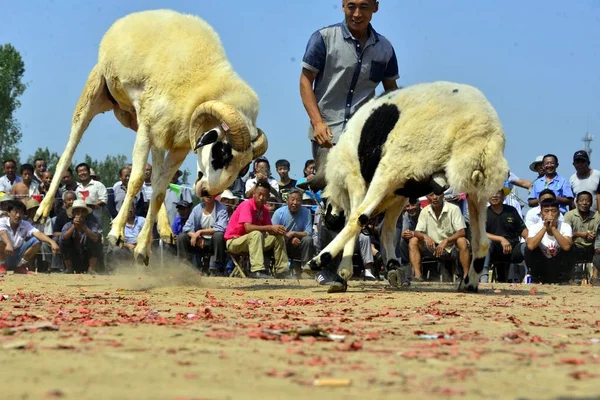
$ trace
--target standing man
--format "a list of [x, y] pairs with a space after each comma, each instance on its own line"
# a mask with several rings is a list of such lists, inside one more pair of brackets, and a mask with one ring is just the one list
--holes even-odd
[[375, 89], [381, 82], [386, 91], [397, 89], [398, 67], [395, 52], [390, 42], [383, 36], [377, 33], [370, 24], [373, 14], [378, 11], [379, 2], [375, 0], [342, 0], [342, 7], [345, 17], [343, 22], [318, 30], [310, 38], [303, 59], [300, 80], [300, 96], [310, 120], [309, 137], [312, 143], [313, 157], [318, 160], [318, 155], [329, 150], [338, 140], [348, 119], [365, 103], [375, 96]]
[[290, 165], [289, 161], [284, 159], [276, 161], [276, 170], [280, 177], [278, 184], [279, 190], [279, 196], [283, 202], [287, 202], [288, 195], [291, 190], [296, 187], [297, 181], [289, 177]]
[[559, 212], [564, 215], [568, 211], [568, 207], [573, 204], [573, 195], [569, 181], [565, 178], [557, 173], [557, 169], [559, 165], [557, 157], [553, 154], [548, 154], [543, 157], [543, 166], [545, 174], [534, 181], [531, 192], [529, 196], [528, 203], [529, 207], [536, 207], [539, 203], [538, 197], [541, 191], [545, 189], [550, 189], [556, 194], [556, 201], [559, 205]]
[[575, 151], [573, 158], [573, 165], [576, 171], [576, 173], [571, 176], [569, 180], [573, 194], [577, 197], [578, 194], [584, 191], [588, 192], [592, 194], [592, 204], [590, 210], [594, 214], [598, 209], [598, 190], [600, 183], [600, 171], [590, 168], [590, 161], [588, 153], [584, 150]]
[[99, 181], [94, 180], [92, 177], [91, 170], [88, 164], [84, 163], [81, 163], [76, 166], [76, 171], [79, 181], [76, 190], [78, 197], [81, 197], [84, 201], [88, 200], [88, 202], [94, 205], [93, 213], [97, 220], [98, 221], [102, 221], [102, 211], [107, 202], [108, 197], [106, 187]]
[[5, 174], [4, 176], [0, 177], [0, 192], [9, 193], [11, 190], [14, 184], [22, 181], [21, 177], [16, 175], [16, 161], [12, 160], [13, 159], [8, 159], [3, 162], [3, 170]]

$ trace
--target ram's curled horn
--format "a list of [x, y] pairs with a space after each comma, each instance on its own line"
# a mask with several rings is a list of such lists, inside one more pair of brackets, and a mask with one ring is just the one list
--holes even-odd
[[196, 140], [199, 134], [198, 130], [202, 127], [203, 115], [209, 115], [219, 122], [225, 133], [225, 138], [234, 150], [241, 152], [247, 151], [250, 147], [250, 134], [246, 122], [235, 108], [229, 105], [219, 101], [207, 101], [198, 106], [192, 115], [190, 131], [190, 141], [192, 145], [192, 149], [194, 149]]
[[257, 138], [252, 141], [253, 156], [251, 157], [254, 159], [260, 157], [266, 153], [268, 147], [268, 143], [267, 138], [263, 131], [257, 127], [258, 134]]

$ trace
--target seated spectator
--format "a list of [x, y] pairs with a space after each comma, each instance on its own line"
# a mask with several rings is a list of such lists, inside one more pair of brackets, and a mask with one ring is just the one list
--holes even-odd
[[[53, 237], [53, 226], [52, 219], [49, 217], [43, 225], [39, 222], [34, 222], [34, 218], [40, 205], [38, 201], [34, 199], [29, 199], [26, 204], [26, 220], [32, 224], [37, 229], [49, 237]], [[36, 260], [37, 270], [39, 272], [48, 272], [52, 261], [52, 253], [50, 243], [43, 242], [41, 246], [41, 252], [37, 254]]]
[[29, 164], [22, 164], [20, 170], [22, 181], [28, 188], [28, 193], [29, 197], [40, 194], [39, 187], [39, 183], [33, 179], [34, 175], [34, 169], [33, 165]]
[[559, 203], [552, 199], [546, 199], [540, 203], [542, 220], [529, 228], [525, 258], [533, 283], [568, 283], [573, 264], [571, 255], [572, 239], [572, 230], [570, 225], [559, 220]]
[[421, 211], [421, 206], [418, 198], [409, 198], [406, 203], [405, 210], [401, 218], [401, 232], [396, 238], [398, 244], [397, 248], [397, 252], [400, 256], [400, 261], [401, 265], [407, 265], [410, 263], [409, 254], [409, 240], [414, 237], [415, 231]]
[[504, 204], [512, 206], [516, 209], [522, 220], [523, 216], [523, 213], [520, 199], [519, 199], [514, 190], [514, 185], [528, 190], [532, 187], [532, 182], [525, 180], [521, 179], [517, 176], [511, 171], [509, 171], [509, 175], [507, 180], [505, 181], [504, 185], [508, 190], [508, 194], [504, 198]]
[[8, 207], [10, 204], [10, 202], [14, 200], [14, 197], [10, 194], [4, 194], [0, 200], [0, 217], [8, 217]]
[[8, 206], [8, 217], [0, 217], [0, 275], [5, 275], [8, 269], [13, 269], [15, 274], [25, 274], [29, 273], [29, 264], [41, 248], [41, 242], [48, 243], [53, 253], [59, 252], [59, 247], [54, 241], [34, 227], [29, 222], [24, 219], [26, 212], [26, 207], [24, 203], [20, 201], [12, 200]]
[[220, 196], [219, 201], [226, 206], [228, 215], [231, 217], [233, 213], [235, 207], [239, 204], [240, 198], [235, 196], [230, 190], [225, 190]]
[[25, 204], [29, 199], [30, 198], [29, 193], [29, 189], [26, 184], [21, 181], [19, 182], [18, 182], [13, 185], [10, 193], [15, 198], [13, 199], [21, 201]]
[[5, 174], [4, 176], [0, 177], [0, 192], [8, 193], [11, 192], [12, 187], [14, 184], [22, 181], [21, 177], [16, 175], [16, 161], [12, 160], [13, 159], [8, 159], [3, 162], [3, 170]]
[[39, 184], [41, 184], [43, 179], [43, 174], [48, 171], [47, 170], [47, 164], [45, 160], [40, 158], [38, 158], [34, 160], [34, 169], [35, 167], [33, 179]]
[[[484, 267], [480, 281], [484, 283], [488, 281], [489, 267], [495, 263], [501, 263], [505, 265], [496, 265], [496, 276], [498, 282], [508, 282], [510, 277], [509, 270], [511, 264], [515, 270], [515, 265], [521, 263], [524, 259], [524, 251], [525, 243], [520, 242], [521, 237], [526, 240], [528, 233], [527, 228], [520, 215], [517, 209], [504, 203], [506, 192], [510, 191], [506, 187], [494, 194], [489, 200], [490, 205], [487, 210], [486, 229], [487, 235], [491, 242], [489, 251], [484, 263]], [[511, 279], [516, 282], [520, 282], [524, 276], [524, 273], [519, 274], [514, 271]]]
[[265, 266], [263, 253], [268, 250], [273, 250], [275, 257], [275, 277], [282, 278], [287, 276], [289, 271], [285, 240], [286, 229], [281, 225], [273, 225], [266, 204], [272, 186], [265, 180], [258, 180], [252, 194], [252, 198], [241, 203], [234, 212], [225, 233], [226, 246], [229, 253], [235, 255], [249, 253], [251, 268], [250, 278], [269, 278]]
[[312, 235], [312, 217], [309, 210], [301, 205], [302, 199], [302, 191], [298, 189], [291, 189], [287, 194], [287, 205], [276, 210], [271, 221], [275, 225], [282, 225], [286, 230], [285, 239], [287, 255], [291, 261], [292, 270], [295, 271], [297, 276], [300, 274], [302, 265], [308, 263], [312, 258], [314, 254], [314, 247]]
[[573, 158], [573, 166], [575, 167], [576, 173], [571, 176], [569, 182], [573, 193], [576, 197], [578, 193], [585, 191], [589, 192], [592, 196], [593, 201], [590, 210], [594, 214], [598, 209], [597, 205], [598, 203], [598, 196], [600, 181], [600, 171], [590, 168], [590, 161], [588, 153], [584, 150], [575, 151]]
[[250, 178], [246, 181], [245, 188], [246, 191], [245, 196], [247, 199], [252, 198], [257, 181], [262, 180], [268, 181], [270, 188], [270, 194], [279, 199], [279, 186], [276, 180], [272, 178], [271, 174], [269, 161], [265, 158], [260, 158], [255, 161], [255, 167], [254, 176]]
[[73, 177], [73, 173], [70, 167], [67, 170], [61, 178], [61, 183], [55, 197], [54, 204], [54, 211], [57, 216], [61, 210], [65, 209], [63, 205], [63, 194], [67, 191], [72, 191], [77, 194], [77, 183]]
[[[582, 262], [586, 263], [590, 263], [596, 260], [594, 256], [594, 244], [596, 239], [596, 235], [600, 222], [600, 214], [591, 210], [594, 196], [590, 192], [582, 191], [576, 195], [576, 209], [567, 212], [564, 217], [564, 222], [570, 225], [572, 229], [572, 237], [574, 246], [572, 248], [573, 257], [574, 261], [578, 263]], [[578, 280], [583, 278], [577, 274], [572, 277]]]
[[279, 199], [273, 195], [271, 195], [268, 200], [266, 206], [271, 216], [272, 217], [274, 213], [280, 206]]
[[41, 176], [41, 180], [39, 184], [39, 192], [44, 196], [45, 196], [52, 182], [53, 174], [51, 171], [44, 171]]
[[[539, 205], [538, 205], [528, 210], [525, 219], [526, 228], [530, 229], [534, 225], [542, 221], [541, 209]], [[550, 189], [543, 189], [539, 194], [538, 203], [548, 199], [556, 200], [556, 196], [554, 192]], [[558, 218], [561, 223], [565, 219], [561, 213]]]
[[185, 200], [179, 200], [175, 205], [178, 215], [173, 222], [171, 226], [172, 232], [175, 236], [179, 235], [182, 231], [190, 216], [192, 209], [193, 204]]
[[532, 190], [529, 196], [528, 203], [530, 207], [536, 207], [539, 203], [538, 197], [541, 191], [545, 189], [550, 189], [555, 193], [561, 214], [565, 214], [573, 201], [573, 195], [570, 184], [567, 179], [557, 174], [556, 170], [559, 165], [557, 157], [552, 154], [548, 154], [543, 157], [543, 163], [545, 174], [543, 177], [536, 179], [533, 183]]
[[[126, 167], [120, 168], [119, 175], [120, 181], [115, 184], [112, 188], [113, 192], [112, 204], [108, 204], [108, 208], [112, 218], [115, 218], [121, 208], [126, 196], [127, 190], [128, 185], [130, 177], [130, 170]], [[137, 202], [137, 196], [133, 203], [136, 204]]]
[[135, 213], [135, 206], [133, 203], [129, 209], [124, 230], [124, 241], [121, 247], [115, 247], [113, 250], [113, 254], [117, 259], [124, 260], [131, 259], [134, 250], [135, 250], [137, 243], [137, 239], [145, 223], [145, 218], [141, 216], [137, 216]]
[[442, 260], [454, 260], [458, 257], [463, 270], [463, 277], [466, 277], [470, 266], [469, 263], [470, 259], [468, 242], [465, 236], [466, 227], [464, 219], [458, 206], [445, 202], [443, 194], [429, 193], [427, 197], [429, 204], [420, 213], [413, 237], [409, 241], [409, 257], [413, 268], [414, 280], [422, 281], [421, 257], [423, 255]]
[[[202, 197], [202, 202], [194, 207], [181, 232], [177, 237], [177, 247], [180, 256], [189, 261], [194, 257], [199, 261], [197, 257], [207, 253], [213, 254], [209, 263], [209, 273], [214, 276], [219, 276], [223, 275], [226, 261], [224, 233], [229, 223], [229, 218], [226, 207], [207, 192], [203, 190]], [[195, 266], [199, 266], [198, 262]]]
[[70, 207], [66, 209], [66, 214], [71, 220], [63, 226], [60, 238], [61, 244], [61, 248], [67, 273], [72, 273], [76, 270], [81, 270], [85, 269], [88, 273], [93, 274], [97, 273], [96, 267], [98, 260], [102, 255], [103, 248], [101, 238], [102, 228], [97, 219], [93, 217], [92, 210], [83, 200], [75, 200]]
[[164, 203], [166, 208], [169, 221], [172, 225], [178, 214], [175, 204], [182, 200], [192, 203], [193, 201], [193, 192], [191, 188], [183, 185], [180, 180], [183, 171], [178, 170], [172, 178], [169, 186], [166, 191]]
[[287, 195], [292, 189], [296, 187], [297, 181], [289, 177], [290, 165], [289, 161], [284, 159], [276, 161], [276, 170], [280, 177], [278, 184], [279, 188], [279, 196], [282, 202], [287, 202]]

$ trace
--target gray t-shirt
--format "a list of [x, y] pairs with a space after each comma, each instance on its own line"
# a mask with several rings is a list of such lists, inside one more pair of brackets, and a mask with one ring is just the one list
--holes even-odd
[[569, 180], [573, 194], [574, 194], [575, 198], [579, 192], [586, 191], [590, 192], [592, 194], [592, 198], [593, 204], [591, 208], [593, 212], [597, 211], [597, 203], [596, 196], [600, 183], [600, 171], [592, 169], [589, 176], [587, 178], [581, 179], [577, 177], [577, 173], [572, 175]]

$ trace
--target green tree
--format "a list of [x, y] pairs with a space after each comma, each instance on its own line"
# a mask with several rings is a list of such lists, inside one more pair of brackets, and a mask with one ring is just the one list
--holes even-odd
[[34, 164], [35, 159], [43, 159], [46, 161], [48, 170], [54, 171], [55, 168], [59, 160], [60, 156], [58, 153], [54, 152], [51, 153], [47, 147], [44, 149], [40, 147], [31, 155], [27, 159], [27, 163]]
[[18, 145], [21, 140], [22, 136], [19, 123], [14, 117], [14, 113], [21, 105], [19, 98], [25, 90], [27, 85], [22, 80], [25, 70], [24, 63], [19, 52], [10, 44], [0, 45], [0, 160], [12, 158], [19, 161], [20, 152]]
[[120, 180], [119, 173], [120, 169], [128, 164], [126, 155], [121, 154], [114, 156], [107, 155], [103, 161], [93, 160], [90, 156], [86, 154], [84, 161], [86, 163], [91, 167], [100, 178], [104, 185], [108, 187], [113, 185], [116, 182]]

